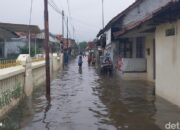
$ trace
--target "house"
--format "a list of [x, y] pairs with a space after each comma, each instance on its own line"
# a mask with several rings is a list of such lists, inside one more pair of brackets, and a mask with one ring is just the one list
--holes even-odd
[[18, 36], [13, 32], [9, 31], [5, 29], [0, 28], [0, 59], [4, 58], [5, 56], [6, 58], [7, 52], [7, 47], [6, 46], [8, 45], [5, 45], [6, 40], [12, 38], [17, 38]]
[[77, 50], [77, 48], [76, 41], [73, 39], [69, 38], [68, 40], [65, 38], [63, 38], [63, 48], [64, 50], [68, 50], [68, 52], [71, 56], [75, 54]]
[[[20, 47], [23, 47], [28, 45], [28, 40], [29, 30], [32, 36], [33, 35], [37, 34], [40, 31], [38, 26], [32, 25], [15, 24], [9, 23], [0, 23], [0, 30], [3, 35], [2, 34], [1, 41], [0, 50], [1, 54], [0, 58], [16, 58], [16, 57], [20, 52]], [[9, 32], [10, 32], [10, 34], [6, 33]]]
[[[55, 53], [56, 51], [56, 53], [61, 51], [61, 45], [60, 41], [57, 37], [57, 35], [50, 33], [49, 34], [49, 42], [52, 54], [53, 53]], [[45, 31], [44, 30], [40, 30], [42, 31], [35, 36], [35, 37], [38, 44], [38, 48], [43, 51], [41, 52], [44, 53], [44, 45], [45, 35]]]
[[180, 33], [179, 35], [180, 29], [180, 0], [136, 0], [133, 4], [124, 11], [119, 14], [110, 21], [103, 30], [101, 30], [97, 36], [100, 38], [105, 35], [106, 42], [102, 42], [101, 46], [105, 46], [104, 49], [109, 51], [114, 61], [116, 61], [117, 57], [121, 54], [124, 63], [123, 68], [124, 73], [121, 78], [128, 79], [141, 79], [149, 81], [154, 82], [156, 87], [156, 95], [160, 96], [173, 103], [180, 106], [180, 99], [179, 95], [180, 85], [180, 50]]

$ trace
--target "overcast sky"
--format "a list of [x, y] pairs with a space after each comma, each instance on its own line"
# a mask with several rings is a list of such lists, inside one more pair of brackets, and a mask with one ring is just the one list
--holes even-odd
[[[73, 38], [72, 24], [75, 28], [75, 39], [78, 41], [85, 41], [83, 40], [89, 41], [94, 39], [96, 35], [102, 27], [101, 7], [101, 0], [69, 0], [71, 16], [70, 29], [70, 34]], [[2, 0], [0, 6], [0, 22], [16, 23], [21, 24], [27, 24], [29, 23], [30, 11], [30, 4], [31, 0]], [[115, 16], [135, 1], [136, 0], [104, 0], [105, 20], [105, 24], [106, 24]], [[44, 7], [43, 1], [45, 0], [33, 0], [33, 1], [32, 24], [37, 25], [42, 29], [43, 29], [44, 25], [43, 21], [44, 17]], [[57, 34], [61, 33], [62, 31], [61, 16], [55, 12], [53, 11], [51, 7], [49, 7], [50, 32]], [[68, 11], [67, 0], [53, 0], [59, 8], [60, 10], [64, 10], [66, 15], [69, 15]]]

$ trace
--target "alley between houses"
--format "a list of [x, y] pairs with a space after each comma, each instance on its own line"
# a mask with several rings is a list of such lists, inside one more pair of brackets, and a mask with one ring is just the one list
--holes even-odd
[[100, 75], [96, 67], [90, 66], [86, 63], [87, 59], [83, 58], [84, 62], [82, 70], [78, 70], [77, 60], [72, 60], [71, 63], [60, 72], [52, 82], [51, 87], [52, 88], [51, 95], [51, 102], [46, 101], [44, 90], [44, 85], [35, 90], [31, 98], [25, 99], [10, 113], [1, 121], [3, 125], [0, 129], [5, 130], [20, 130], [18, 129], [27, 130], [127, 130], [164, 130], [167, 123], [171, 121], [175, 123], [180, 120], [180, 109], [177, 107], [158, 97], [154, 97], [155, 89], [153, 84], [143, 81], [122, 81], [119, 77], [114, 75], [112, 77]]

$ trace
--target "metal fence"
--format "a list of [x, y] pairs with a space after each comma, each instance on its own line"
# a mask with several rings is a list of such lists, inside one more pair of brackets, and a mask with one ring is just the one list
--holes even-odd
[[33, 59], [32, 57], [32, 62], [36, 62], [43, 61], [46, 59], [43, 57], [34, 57]]
[[20, 65], [20, 62], [17, 61], [13, 59], [14, 60], [9, 60], [11, 59], [7, 60], [0, 60], [0, 69], [2, 69], [6, 68]]

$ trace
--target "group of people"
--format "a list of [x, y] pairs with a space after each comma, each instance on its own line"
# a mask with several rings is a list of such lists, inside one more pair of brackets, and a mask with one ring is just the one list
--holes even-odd
[[[118, 71], [122, 71], [123, 62], [123, 58], [120, 56], [119, 56], [116, 63], [115, 67]], [[83, 63], [83, 57], [84, 56], [80, 55], [79, 54], [78, 63], [79, 68], [81, 68]], [[90, 59], [88, 56], [88, 64]], [[92, 59], [91, 58], [91, 60], [92, 60]]]

